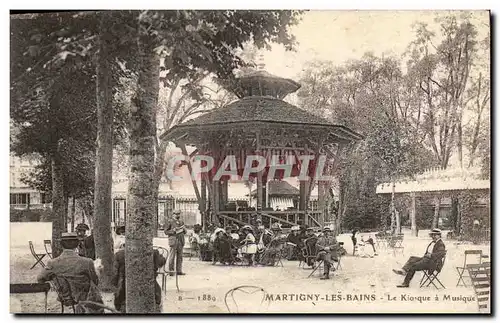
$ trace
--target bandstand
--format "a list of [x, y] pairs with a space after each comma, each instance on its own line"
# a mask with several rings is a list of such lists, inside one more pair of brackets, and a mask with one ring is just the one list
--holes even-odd
[[[189, 155], [192, 159], [197, 153], [210, 156], [215, 160], [213, 170], [202, 174], [200, 181], [192, 180], [201, 213], [206, 215], [205, 221], [216, 221], [225, 225], [233, 222], [241, 224], [250, 224], [255, 217], [267, 218], [265, 222], [279, 222], [288, 227], [301, 222], [310, 226], [323, 226], [325, 219], [322, 210], [311, 211], [307, 207], [313, 186], [317, 181], [316, 165], [321, 155], [327, 155], [327, 160], [333, 162], [342, 146], [362, 139], [361, 135], [344, 126], [334, 124], [282, 100], [288, 95], [300, 89], [300, 84], [292, 80], [274, 76], [261, 70], [246, 75], [237, 79], [230, 89], [240, 99], [222, 108], [214, 110], [196, 118], [175, 126], [161, 136], [161, 140], [171, 141], [181, 148], [184, 155], [188, 155], [186, 145], [195, 146], [196, 150]], [[267, 159], [266, 167], [257, 173], [249, 174], [256, 183], [256, 208], [240, 208], [236, 210], [228, 208], [228, 175], [215, 181], [214, 176], [227, 156], [235, 156], [238, 175], [242, 176], [247, 156], [258, 155]], [[289, 155], [296, 159], [291, 168], [290, 178], [306, 173], [309, 178], [301, 178], [299, 188], [299, 202], [296, 209], [283, 211], [266, 210], [265, 187], [268, 180], [282, 180], [285, 172], [277, 167], [273, 177], [269, 175], [270, 166], [277, 162], [281, 164], [287, 162]], [[302, 164], [306, 154], [311, 160], [308, 166]], [[191, 171], [193, 165], [189, 161], [188, 166]]]

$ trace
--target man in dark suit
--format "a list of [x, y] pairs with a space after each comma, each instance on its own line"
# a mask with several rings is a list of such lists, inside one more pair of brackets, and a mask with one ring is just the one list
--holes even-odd
[[441, 229], [433, 229], [429, 234], [432, 239], [431, 243], [429, 244], [423, 257], [410, 257], [402, 269], [398, 270], [392, 269], [397, 274], [405, 276], [404, 282], [400, 285], [396, 287], [404, 288], [409, 287], [410, 282], [414, 275], [416, 271], [440, 269], [443, 265], [442, 261], [443, 257], [446, 253], [445, 245], [441, 239]]
[[95, 260], [95, 245], [93, 235], [87, 236], [86, 232], [90, 229], [87, 224], [83, 223], [79, 223], [75, 229], [75, 231], [80, 241], [78, 248], [78, 254], [83, 257], [91, 258], [91, 259]]
[[174, 262], [176, 268], [175, 268], [177, 275], [186, 275], [182, 270], [183, 254], [183, 250], [185, 243], [185, 237], [186, 231], [184, 223], [180, 218], [180, 210], [174, 210], [174, 219], [171, 219], [165, 226], [165, 233], [169, 239], [170, 252], [168, 257], [169, 275], [172, 276], [174, 275]]
[[[113, 278], [112, 282], [115, 287], [117, 287], [114, 294], [114, 305], [117, 310], [123, 313], [127, 312], [125, 306], [126, 302], [125, 295], [126, 297], [125, 268], [125, 249], [121, 249], [115, 253], [114, 259]], [[155, 249], [153, 253], [154, 271], [154, 277], [155, 299], [157, 306], [157, 310], [159, 310], [161, 303], [161, 288], [156, 280], [158, 269], [165, 265], [166, 259]]]
[[[69, 284], [70, 290], [59, 291], [63, 294], [70, 292], [75, 301], [92, 301], [98, 303], [103, 303], [98, 287], [98, 277], [92, 260], [88, 258], [79, 256], [75, 251], [79, 243], [79, 237], [74, 233], [62, 233], [61, 240], [61, 245], [64, 251], [57, 257], [48, 261], [47, 266], [40, 273], [37, 278], [38, 282], [46, 282], [58, 277], [65, 278]], [[74, 310], [78, 313], [103, 313], [103, 309], [92, 305], [87, 305], [84, 307], [77, 305]]]
[[[323, 231], [323, 235], [317, 240], [316, 245], [316, 249], [319, 251], [317, 255], [317, 260], [323, 260], [324, 264], [324, 275], [319, 279], [324, 280], [329, 279], [329, 273], [332, 266], [333, 262], [338, 262], [338, 257], [337, 253], [338, 249], [338, 244], [335, 237], [331, 233], [331, 229], [328, 227], [324, 227]], [[335, 267], [332, 268], [335, 270]]]

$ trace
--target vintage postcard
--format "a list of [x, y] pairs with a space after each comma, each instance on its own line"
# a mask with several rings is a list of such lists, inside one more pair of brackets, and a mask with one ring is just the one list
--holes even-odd
[[490, 314], [491, 201], [490, 196], [490, 11], [484, 11], [144, 10], [10, 14], [10, 313], [120, 314], [205, 313], [465, 313]]

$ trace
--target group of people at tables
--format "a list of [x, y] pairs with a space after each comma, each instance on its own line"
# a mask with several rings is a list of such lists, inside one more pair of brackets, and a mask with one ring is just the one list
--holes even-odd
[[[323, 279], [329, 279], [330, 270], [335, 270], [333, 263], [338, 262], [341, 255], [347, 254], [342, 242], [338, 242], [329, 227], [324, 227], [321, 232], [315, 232], [313, 228], [302, 225], [291, 227], [289, 234], [284, 234], [280, 223], [273, 223], [269, 230], [263, 226], [261, 221], [257, 220], [256, 225], [245, 225], [240, 228], [236, 225], [221, 228], [211, 225], [206, 232], [202, 232], [200, 225], [195, 225], [194, 232], [188, 237], [192, 247], [199, 249], [201, 260], [225, 264], [245, 263], [249, 266], [260, 265], [274, 266], [283, 256], [289, 260], [301, 260], [311, 267], [318, 261], [323, 261], [324, 265]], [[99, 259], [95, 262], [95, 249], [92, 235], [85, 234], [90, 228], [85, 224], [79, 224], [74, 232], [62, 234], [60, 241], [63, 249], [62, 253], [49, 261], [36, 279], [40, 282], [52, 281], [56, 277], [63, 277], [68, 280], [73, 298], [77, 301], [91, 301], [95, 303], [103, 303], [99, 288], [98, 266]], [[433, 239], [429, 244], [423, 257], [411, 257], [401, 269], [392, 271], [405, 277], [404, 282], [397, 287], [408, 287], [416, 271], [441, 269], [446, 252], [440, 229], [432, 229], [429, 235]], [[114, 294], [114, 304], [117, 311], [125, 312], [125, 226], [116, 228], [114, 264], [112, 284], [116, 287]], [[175, 211], [174, 216], [165, 228], [169, 241], [170, 250], [168, 262], [169, 271], [182, 275], [182, 252], [184, 245], [184, 235], [187, 233], [179, 211]], [[158, 311], [160, 311], [161, 299], [161, 290], [156, 279], [158, 269], [165, 265], [167, 260], [154, 248], [153, 257], [155, 299]], [[103, 313], [102, 307], [97, 306], [76, 307], [76, 312]], [[370, 245], [375, 253], [374, 241], [370, 237], [366, 241], [362, 238], [360, 244]], [[355, 229], [351, 237], [354, 252], [358, 244]]]
[[[274, 266], [283, 258], [290, 260], [302, 260], [312, 268], [315, 261], [324, 260], [325, 270], [321, 279], [329, 279], [330, 270], [333, 262], [338, 261], [339, 256], [346, 253], [342, 242], [337, 242], [330, 228], [326, 227], [320, 232], [315, 232], [314, 228], [298, 225], [290, 228], [290, 232], [286, 234], [279, 223], [273, 223], [268, 230], [259, 218], [255, 225], [244, 225], [240, 227], [233, 225], [222, 228], [213, 224], [203, 233], [200, 225], [195, 225], [194, 231], [189, 238], [192, 248], [199, 251], [200, 259], [204, 261], [211, 261], [214, 265], [218, 263], [225, 265], [242, 264], [249, 266]], [[316, 260], [312, 257], [304, 257], [307, 255], [316, 256]]]

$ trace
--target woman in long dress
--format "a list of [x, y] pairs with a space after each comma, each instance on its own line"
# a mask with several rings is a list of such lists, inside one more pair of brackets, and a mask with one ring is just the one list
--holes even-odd
[[242, 245], [241, 251], [242, 255], [248, 260], [249, 266], [253, 266], [255, 259], [255, 255], [257, 252], [257, 246], [255, 237], [253, 233], [253, 229], [249, 226], [244, 226], [242, 229], [245, 235], [245, 239], [242, 241], [243, 247]]

